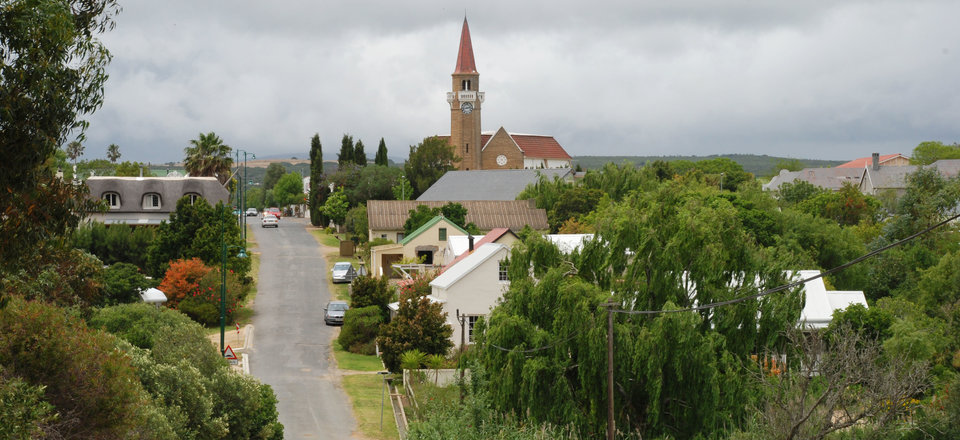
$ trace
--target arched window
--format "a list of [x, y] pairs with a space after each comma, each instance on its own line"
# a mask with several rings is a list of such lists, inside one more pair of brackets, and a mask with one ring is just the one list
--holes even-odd
[[161, 198], [160, 194], [156, 193], [148, 193], [143, 196], [142, 205], [142, 209], [157, 209], [161, 208]]
[[187, 193], [183, 196], [188, 198], [191, 205], [193, 205], [197, 200], [201, 198], [200, 194], [194, 193]]
[[121, 202], [120, 195], [115, 192], [107, 192], [102, 195], [102, 200], [106, 201], [110, 209], [119, 209]]

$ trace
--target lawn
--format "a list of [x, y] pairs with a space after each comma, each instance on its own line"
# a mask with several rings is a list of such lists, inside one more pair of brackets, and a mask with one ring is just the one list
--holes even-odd
[[[376, 439], [398, 439], [399, 435], [393, 415], [389, 398], [384, 388], [383, 375], [375, 374], [356, 374], [343, 376], [343, 385], [353, 404], [354, 414], [357, 421], [359, 431], [367, 438]], [[382, 430], [381, 427], [381, 413], [382, 415]]]
[[339, 369], [344, 370], [348, 370], [370, 372], [384, 371], [384, 368], [379, 358], [373, 355], [362, 355], [348, 352], [342, 349], [335, 339], [332, 345], [334, 349], [334, 353]]
[[339, 248], [339, 239], [332, 234], [328, 234], [324, 229], [317, 229], [319, 228], [312, 229], [308, 228], [309, 233], [317, 240], [318, 244], [335, 248]]

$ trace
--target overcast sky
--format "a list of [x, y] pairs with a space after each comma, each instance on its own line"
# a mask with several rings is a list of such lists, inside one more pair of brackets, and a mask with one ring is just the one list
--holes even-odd
[[742, 153], [823, 159], [851, 159], [876, 153], [909, 153], [921, 140], [960, 142], [960, 1], [931, 1], [635, 1], [341, 1], [289, 0], [280, 2], [208, 0], [122, 1], [116, 28], [101, 38], [113, 54], [104, 106], [92, 116], [84, 159], [104, 157], [109, 143], [119, 144], [123, 160], [160, 162], [180, 161], [187, 143], [201, 132], [215, 131], [228, 144], [263, 157], [276, 154], [305, 155], [312, 135], [319, 132], [326, 155], [336, 154], [344, 132], [362, 140], [371, 158], [382, 136], [392, 157], [405, 159], [410, 147], [429, 135], [450, 133], [450, 111], [444, 95], [450, 90], [464, 13], [469, 23], [481, 88], [486, 94], [482, 116], [483, 130], [554, 135], [571, 155], [700, 155]]

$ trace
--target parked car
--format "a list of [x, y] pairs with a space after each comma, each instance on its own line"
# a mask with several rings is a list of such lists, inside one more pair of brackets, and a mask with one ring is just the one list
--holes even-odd
[[259, 213], [257, 209], [255, 208], [248, 208], [246, 211], [246, 216], [257, 216]]
[[324, 320], [327, 325], [337, 324], [342, 325], [344, 321], [344, 313], [350, 308], [346, 301], [332, 301], [327, 303], [324, 309]]
[[270, 207], [270, 208], [265, 209], [264, 213], [274, 215], [279, 220], [282, 216], [281, 212], [278, 208], [274, 207]]
[[278, 228], [279, 226], [279, 222], [278, 218], [272, 215], [266, 214], [261, 219], [261, 228], [271, 227]]
[[356, 271], [350, 262], [337, 262], [331, 270], [332, 276], [332, 281], [335, 283], [351, 283], [357, 276]]

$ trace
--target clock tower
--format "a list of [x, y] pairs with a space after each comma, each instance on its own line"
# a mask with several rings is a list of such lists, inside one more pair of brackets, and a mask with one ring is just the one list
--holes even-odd
[[447, 101], [450, 105], [451, 113], [451, 129], [450, 144], [454, 146], [454, 150], [457, 156], [461, 158], [459, 170], [478, 170], [482, 168], [481, 153], [481, 105], [484, 100], [484, 93], [479, 91], [479, 74], [476, 69], [468, 25], [465, 17], [463, 24], [458, 55], [455, 70], [452, 75], [452, 92], [447, 92]]

